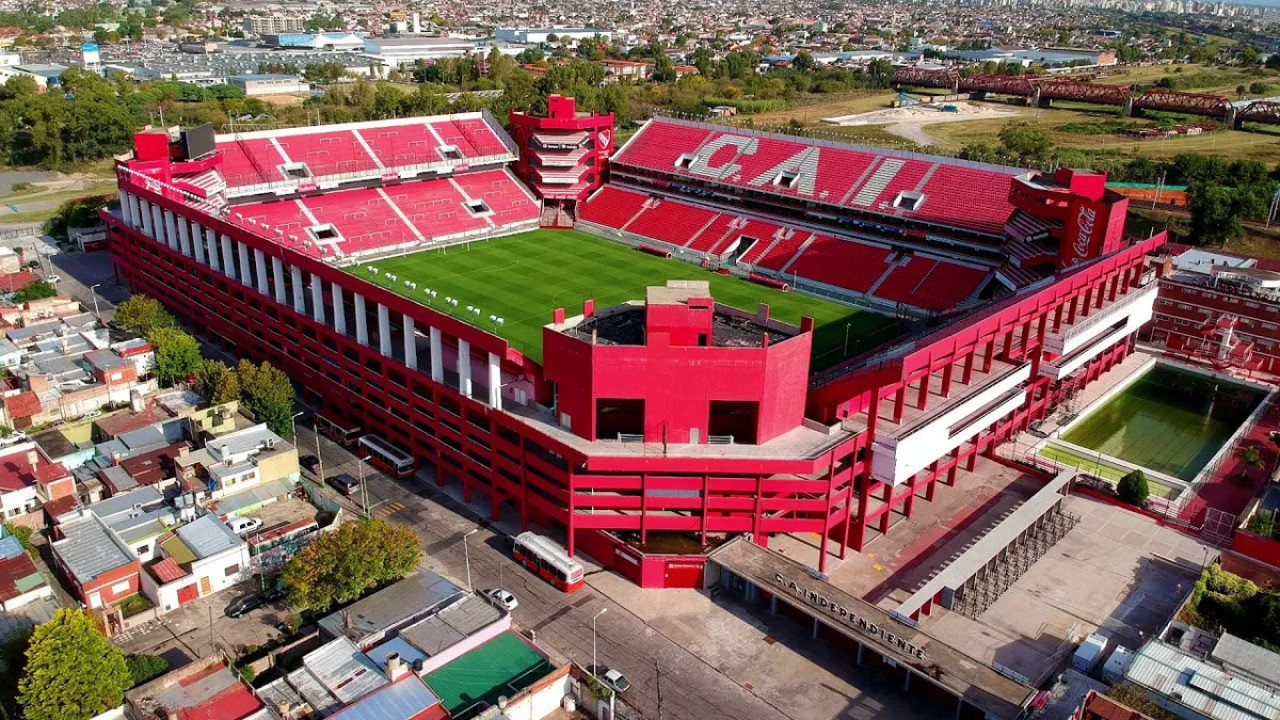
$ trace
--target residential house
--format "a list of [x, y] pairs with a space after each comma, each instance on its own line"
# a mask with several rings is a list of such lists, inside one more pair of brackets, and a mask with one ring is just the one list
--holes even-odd
[[74, 484], [70, 473], [61, 465], [50, 461], [34, 442], [27, 441], [0, 448], [0, 509], [6, 522], [17, 522], [32, 527], [42, 527], [46, 524], [43, 515], [37, 512], [45, 503], [74, 495]]
[[125, 693], [126, 716], [140, 720], [194, 720], [206, 718], [220, 720], [273, 720], [281, 716], [276, 715], [239, 674], [229, 669], [221, 656], [210, 656], [196, 660]]
[[67, 581], [73, 594], [92, 610], [107, 607], [139, 592], [141, 563], [131, 548], [116, 535], [99, 516], [83, 509], [75, 516], [59, 524], [57, 528], [60, 539], [50, 544], [56, 566]]
[[[191, 487], [198, 487], [202, 481], [211, 499], [216, 500], [262, 486], [268, 491], [264, 498], [277, 497], [291, 493], [299, 477], [298, 454], [293, 445], [280, 438], [262, 423], [247, 428], [222, 435], [207, 441], [204, 448], [190, 453], [178, 464], [180, 480]], [[233, 513], [235, 509], [220, 508], [219, 513], [225, 515]]]
[[23, 548], [16, 537], [10, 535], [0, 539], [0, 607], [6, 612], [12, 612], [25, 605], [39, 599], [53, 596], [52, 588], [41, 574], [28, 554]]
[[170, 536], [158, 543], [163, 556], [150, 564], [142, 578], [142, 590], [160, 612], [167, 612], [195, 599], [217, 592], [240, 582], [250, 576], [252, 570], [248, 545], [217, 516], [209, 514], [180, 527]]

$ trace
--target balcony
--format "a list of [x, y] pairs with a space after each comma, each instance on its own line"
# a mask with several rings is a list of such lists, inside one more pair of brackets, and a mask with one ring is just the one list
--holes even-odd
[[1045, 351], [1060, 356], [1070, 356], [1105, 335], [1110, 335], [1114, 329], [1122, 323], [1131, 333], [1151, 319], [1159, 285], [1153, 282], [1117, 297], [1115, 301], [1107, 301], [1099, 308], [1093, 309], [1088, 317], [1077, 317], [1076, 322], [1068, 324], [1064, 321], [1059, 330], [1046, 333], [1044, 344]]

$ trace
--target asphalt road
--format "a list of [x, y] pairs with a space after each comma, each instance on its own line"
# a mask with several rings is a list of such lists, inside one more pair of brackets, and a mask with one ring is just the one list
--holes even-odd
[[[471, 583], [478, 589], [501, 587], [513, 592], [520, 603], [513, 616], [519, 627], [533, 630], [540, 647], [585, 666], [592, 664], [592, 618], [605, 609], [597, 621], [597, 651], [599, 663], [623, 671], [633, 686], [622, 699], [643, 717], [682, 720], [759, 720], [788, 717], [589, 586], [568, 595], [537, 578], [510, 557], [507, 535], [491, 526], [469, 508], [438, 489], [423, 470], [413, 480], [397, 481], [365, 465], [364, 474], [371, 516], [411, 526], [421, 537], [426, 556], [425, 565], [465, 587], [469, 555]], [[359, 478], [358, 460], [344, 449], [325, 438], [320, 438], [320, 455], [326, 477], [344, 472]], [[300, 454], [316, 454], [316, 436], [303, 418], [296, 431]], [[352, 512], [361, 512], [359, 494], [339, 500]], [[463, 535], [478, 528], [467, 540], [464, 549]]]

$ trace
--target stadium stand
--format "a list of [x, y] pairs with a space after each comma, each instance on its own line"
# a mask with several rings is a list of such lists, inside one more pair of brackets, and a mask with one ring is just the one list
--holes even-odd
[[873, 291], [875, 295], [883, 299], [932, 310], [944, 310], [955, 306], [972, 295], [990, 272], [985, 270], [964, 266], [922, 255], [903, 257]]
[[[1008, 197], [1009, 184], [1019, 169], [940, 158], [930, 158], [863, 147], [722, 128], [657, 117], [638, 132], [611, 161], [615, 172], [630, 181], [637, 170], [636, 181], [642, 181], [656, 173], [674, 178], [684, 178], [832, 205], [845, 213], [851, 211], [892, 216], [999, 237], [1013, 209]], [[899, 197], [903, 192], [918, 192], [920, 197]]]
[[728, 213], [720, 213], [715, 219], [700, 232], [690, 238], [685, 247], [698, 252], [707, 252], [715, 245], [733, 228], [741, 224], [742, 219]]
[[376, 169], [378, 165], [374, 158], [359, 142], [353, 132], [344, 130], [326, 133], [302, 134], [274, 138], [271, 142], [285, 163], [304, 163], [312, 177], [322, 176]]
[[611, 186], [606, 186], [582, 203], [579, 209], [579, 217], [583, 220], [616, 229], [622, 229], [641, 211], [642, 207], [648, 200], [648, 195]]
[[400, 167], [437, 162], [445, 159], [439, 151], [440, 144], [424, 125], [419, 124], [360, 129], [352, 131], [365, 142], [382, 164], [386, 167]]
[[837, 238], [820, 234], [787, 269], [785, 274], [799, 276], [859, 293], [867, 293], [890, 268], [888, 262], [895, 254], [887, 248]]
[[482, 200], [493, 212], [491, 219], [496, 225], [504, 225], [509, 223], [533, 220], [539, 217], [540, 207], [519, 184], [517, 180], [506, 169], [485, 171], [463, 174], [455, 177], [454, 180], [472, 200]]
[[667, 199], [658, 200], [657, 206], [645, 210], [630, 224], [629, 231], [644, 236], [676, 245], [683, 246], [693, 238], [719, 214], [713, 211]]
[[284, 179], [278, 167], [281, 161], [269, 139], [245, 139], [218, 143], [218, 149], [222, 156], [221, 172], [228, 186], [236, 187], [273, 182]]

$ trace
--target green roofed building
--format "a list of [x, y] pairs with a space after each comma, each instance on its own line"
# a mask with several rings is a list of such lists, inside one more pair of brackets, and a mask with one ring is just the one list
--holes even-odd
[[467, 720], [486, 708], [497, 705], [498, 698], [514, 696], [548, 674], [554, 669], [549, 660], [517, 634], [508, 631], [437, 670], [425, 675], [423, 680], [438, 695], [453, 720]]

